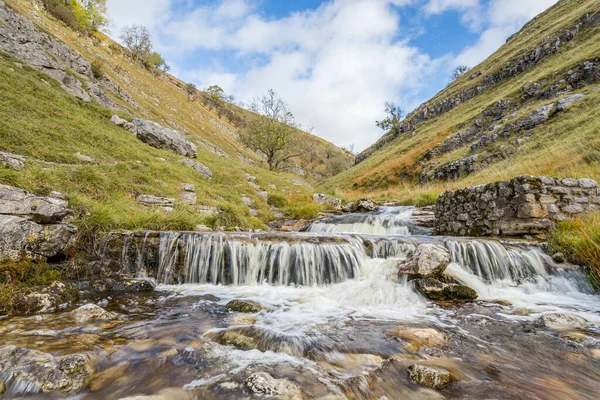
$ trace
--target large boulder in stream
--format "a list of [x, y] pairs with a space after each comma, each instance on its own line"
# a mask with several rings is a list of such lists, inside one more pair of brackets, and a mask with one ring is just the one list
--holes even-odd
[[399, 276], [407, 275], [409, 279], [426, 278], [435, 278], [440, 277], [451, 261], [451, 253], [444, 247], [433, 244], [421, 244], [413, 254], [405, 261], [399, 265]]
[[50, 354], [34, 350], [25, 349], [11, 345], [0, 348], [0, 371], [9, 378], [6, 382], [6, 389], [11, 398], [25, 394], [36, 393], [61, 392], [67, 394], [79, 391], [87, 386], [95, 370], [94, 359], [90, 354], [74, 354], [57, 357]]
[[422, 294], [430, 300], [462, 301], [474, 300], [478, 297], [478, 293], [473, 289], [467, 286], [453, 283], [449, 284], [433, 278], [423, 278], [421, 279], [417, 279], [413, 281], [414, 287]]
[[147, 144], [153, 147], [166, 150], [183, 156], [196, 157], [197, 153], [196, 145], [187, 140], [176, 131], [165, 128], [154, 122], [135, 118], [132, 121], [134, 131], [138, 139]]

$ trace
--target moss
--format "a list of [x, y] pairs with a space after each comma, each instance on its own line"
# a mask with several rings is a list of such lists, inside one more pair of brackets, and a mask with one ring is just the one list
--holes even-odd
[[221, 337], [221, 344], [226, 345], [232, 345], [242, 350], [250, 350], [256, 348], [256, 343], [254, 339], [250, 337], [246, 336], [239, 332], [235, 331], [228, 331]]
[[234, 311], [246, 313], [255, 313], [263, 310], [263, 306], [258, 303], [253, 301], [237, 300], [232, 300], [224, 307], [230, 311]]

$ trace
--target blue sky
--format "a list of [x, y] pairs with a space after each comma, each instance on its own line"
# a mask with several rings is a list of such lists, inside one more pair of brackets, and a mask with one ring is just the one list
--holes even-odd
[[412, 110], [444, 87], [453, 68], [462, 64], [474, 67], [501, 46], [509, 35], [515, 32], [530, 19], [554, 4], [557, 0], [126, 0], [108, 0], [112, 36], [117, 37], [123, 26], [136, 23], [150, 28], [156, 48], [169, 61], [174, 75], [201, 88], [217, 83], [241, 101], [248, 102], [272, 88], [288, 102], [298, 121], [318, 135], [339, 145], [361, 151], [383, 134], [373, 123], [382, 117], [383, 103], [388, 100], [396, 101], [407, 111]]

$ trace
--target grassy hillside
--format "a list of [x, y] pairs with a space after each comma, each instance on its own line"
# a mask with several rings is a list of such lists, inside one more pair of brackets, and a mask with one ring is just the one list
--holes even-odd
[[[148, 146], [123, 129], [112, 124], [108, 119], [116, 112], [93, 103], [86, 103], [67, 94], [57, 81], [27, 66], [21, 68], [16, 65], [17, 60], [3, 53], [0, 56], [0, 150], [29, 157], [25, 168], [22, 172], [0, 167], [0, 183], [18, 186], [42, 195], [54, 190], [66, 193], [76, 213], [76, 223], [89, 229], [140, 228], [171, 229], [192, 229], [199, 224], [260, 228], [273, 217], [273, 210], [246, 181], [245, 172], [256, 176], [258, 184], [273, 197], [287, 200], [287, 205], [279, 204], [284, 211], [294, 215], [315, 214], [319, 210], [310, 204], [311, 188], [298, 183], [299, 176], [289, 173], [272, 173], [262, 167], [262, 161], [240, 145], [236, 137], [239, 129], [212, 109], [205, 108], [201, 101], [188, 101], [184, 83], [167, 74], [148, 71], [125, 57], [108, 37], [99, 34], [94, 37], [82, 36], [47, 14], [31, 1], [9, 0], [5, 4], [32, 20], [42, 30], [64, 42], [91, 62], [98, 59], [104, 59], [103, 72], [136, 101], [127, 103], [117, 96], [109, 95], [123, 110], [116, 113], [125, 118], [141, 117], [179, 131], [198, 146], [198, 159], [214, 172], [213, 180], [206, 180], [193, 170], [179, 163], [180, 156]], [[195, 183], [199, 205], [218, 207], [222, 210], [218, 217], [200, 215], [195, 208], [178, 202], [174, 212], [168, 213], [143, 207], [135, 199], [140, 193], [177, 198], [182, 194], [181, 183]], [[348, 159], [345, 152], [329, 143], [304, 132], [297, 132], [321, 154], [332, 154]], [[239, 200], [244, 193], [254, 201], [259, 216], [252, 218], [248, 207]], [[93, 158], [94, 163], [85, 163], [74, 155], [78, 152]], [[323, 163], [314, 166], [317, 174], [328, 167]], [[73, 71], [69, 72], [79, 79], [86, 80]], [[304, 181], [315, 182], [311, 177], [303, 177]]]
[[[413, 124], [413, 129], [394, 138], [389, 134], [389, 142], [359, 164], [322, 184], [323, 189], [354, 197], [366, 194], [372, 197], [395, 198], [410, 203], [426, 203], [434, 201], [438, 193], [444, 190], [510, 178], [520, 174], [600, 178], [600, 110], [597, 106], [600, 102], [599, 75], [594, 83], [574, 87], [570, 90], [561, 92], [566, 85], [562, 80], [569, 77], [569, 71], [580, 67], [584, 61], [596, 61], [600, 55], [599, 0], [564, 0], [534, 19], [494, 54], [436, 95], [426, 106], [430, 108], [444, 101], [457, 98], [470, 90], [485, 86], [482, 92], [448, 111], [428, 120], [419, 121], [414, 118], [416, 112], [406, 118]], [[512, 108], [498, 124], [503, 127], [527, 116], [539, 107], [554, 102], [566, 95], [585, 93], [583, 100], [562, 112], [556, 114], [543, 124], [518, 133], [509, 133], [475, 150], [470, 149], [474, 142], [468, 142], [448, 152], [435, 153], [450, 138], [476, 123], [488, 121], [486, 111], [492, 110], [499, 101], [508, 99]], [[422, 185], [420, 177], [425, 168], [441, 166], [476, 155], [481, 159], [501, 153], [507, 153], [490, 163], [479, 163], [471, 173], [466, 172], [451, 180], [434, 180]], [[548, 55], [520, 73], [489, 83], [490, 77], [527, 56], [535, 53], [536, 48], [555, 43], [557, 37], [563, 37], [559, 50]], [[536, 82], [540, 87], [561, 86], [557, 95], [525, 98], [526, 89]], [[587, 13], [589, 17], [571, 41], [563, 38], [575, 27]]]

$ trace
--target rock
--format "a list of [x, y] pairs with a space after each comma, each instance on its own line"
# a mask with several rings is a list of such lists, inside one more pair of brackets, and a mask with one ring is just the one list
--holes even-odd
[[12, 169], [18, 170], [22, 170], [24, 168], [26, 157], [19, 155], [4, 152], [0, 152], [0, 164]]
[[167, 198], [159, 197], [151, 195], [139, 195], [137, 201], [142, 205], [148, 207], [161, 207], [165, 211], [172, 211], [174, 206], [175, 199], [171, 198]]
[[318, 204], [320, 205], [324, 205], [329, 206], [333, 209], [337, 211], [337, 210], [341, 210], [341, 200], [332, 196], [320, 193], [317, 193], [313, 195], [313, 201]]
[[448, 284], [442, 291], [442, 296], [447, 300], [454, 300], [461, 301], [474, 300], [478, 298], [478, 293], [473, 289], [467, 286], [463, 285], [453, 284]]
[[219, 211], [216, 207], [207, 206], [203, 206], [201, 205], [196, 208], [198, 214], [206, 216], [211, 216], [216, 215], [220, 212]]
[[257, 178], [254, 176], [248, 173], [246, 173], [245, 176], [247, 181], [256, 181]]
[[299, 387], [290, 381], [283, 379], [277, 379], [265, 372], [258, 372], [252, 374], [246, 379], [245, 384], [249, 391], [256, 394], [271, 396], [275, 396], [281, 399], [290, 400], [302, 400], [302, 393]]
[[590, 325], [588, 321], [583, 318], [573, 314], [565, 313], [552, 313], [543, 315], [534, 321], [534, 325], [541, 328], [546, 328], [556, 330], [586, 329]]
[[424, 386], [434, 389], [439, 389], [448, 384], [451, 380], [450, 372], [442, 368], [417, 364], [413, 364], [408, 367], [410, 381], [415, 383]]
[[199, 162], [187, 159], [181, 159], [180, 162], [185, 165], [192, 168], [198, 172], [199, 173], [206, 179], [212, 179], [213, 175], [213, 172], [205, 165]]
[[194, 192], [195, 194], [195, 186], [194, 184], [186, 183], [182, 183], [182, 189], [187, 192]]
[[409, 279], [424, 278], [435, 278], [440, 276], [450, 263], [452, 258], [450, 252], [444, 247], [433, 244], [422, 244], [417, 249], [408, 259], [399, 265], [399, 275], [407, 275]]
[[40, 197], [21, 189], [5, 185], [0, 185], [0, 215], [7, 215], [20, 217], [37, 223], [48, 224], [61, 222], [67, 216], [73, 214], [72, 210], [68, 209], [64, 201], [49, 197]]
[[213, 230], [212, 229], [205, 225], [197, 225], [195, 228], [195, 232], [213, 232]]
[[[49, 197], [59, 200], [67, 201], [67, 196], [64, 194], [56, 191], [52, 191], [49, 195]], [[64, 202], [63, 205], [64, 203], [66, 207], [66, 205]]]
[[197, 150], [195, 145], [183, 137], [176, 131], [165, 128], [154, 122], [136, 118], [132, 120], [132, 123], [135, 127], [136, 136], [143, 142], [153, 147], [170, 151], [183, 156], [196, 157], [197, 154]]
[[354, 202], [351, 211], [357, 213], [374, 212], [378, 210], [379, 208], [372, 200], [368, 199], [362, 199], [355, 202]]
[[250, 207], [249, 212], [252, 217], [257, 217], [259, 214], [258, 210], [254, 209], [255, 208], [251, 208]]
[[84, 162], [91, 163], [93, 163], [95, 160], [93, 158], [86, 155], [84, 155], [79, 152], [75, 153], [75, 155], [78, 159], [79, 159]]
[[353, 211], [354, 207], [356, 203], [357, 202], [349, 202], [345, 204], [344, 204], [342, 208], [342, 211], [348, 213], [354, 212]]
[[118, 126], [125, 126], [125, 123], [126, 125], [128, 121], [124, 120], [126, 119], [122, 119], [117, 115], [113, 115], [110, 120], [112, 123]]
[[256, 343], [254, 339], [239, 332], [233, 330], [229, 330], [222, 336], [221, 340], [221, 344], [226, 345], [230, 345], [234, 346], [239, 349], [244, 350], [251, 350], [256, 348]]
[[101, 292], [114, 292], [137, 293], [155, 291], [155, 283], [148, 279], [137, 279], [123, 278], [119, 277], [118, 279], [107, 279], [95, 280], [91, 283], [91, 287], [94, 291]]
[[41, 225], [24, 218], [14, 216], [0, 215], [0, 262], [9, 260], [16, 261], [20, 261], [26, 258], [33, 259], [37, 259], [41, 257], [50, 258], [66, 256], [75, 246], [77, 227], [64, 223], [47, 224]]
[[557, 108], [560, 112], [571, 106], [577, 103], [582, 100], [585, 96], [584, 94], [574, 94], [565, 97], [557, 101]]
[[256, 316], [252, 313], [235, 313], [237, 314], [233, 314], [232, 318], [229, 319], [230, 326], [239, 326], [243, 325], [245, 326], [250, 325], [254, 325], [256, 321]]
[[440, 300], [444, 298], [442, 292], [447, 285], [437, 279], [427, 278], [422, 279], [417, 279], [413, 281], [415, 288], [426, 297], [432, 300]]
[[260, 311], [264, 309], [260, 303], [254, 301], [244, 300], [239, 300], [235, 299], [237, 300], [232, 300], [226, 304], [225, 308], [229, 311], [234, 311], [246, 313], [255, 313]]
[[186, 191], [181, 194], [181, 201], [185, 204], [191, 205], [195, 205], [197, 202], [197, 196], [195, 192], [190, 192]]
[[[6, 383], [11, 394], [24, 395], [25, 388], [17, 383], [27, 382], [27, 394], [38, 392], [47, 393], [58, 391], [68, 394], [76, 392], [87, 386], [95, 370], [93, 357], [89, 354], [75, 354], [57, 357], [39, 351], [19, 348], [15, 346], [0, 347], [0, 370], [12, 378]], [[18, 382], [11, 388], [13, 380]]]
[[563, 253], [559, 252], [552, 254], [552, 258], [555, 262], [560, 263], [564, 263], [566, 260], [565, 256]]
[[274, 190], [277, 190], [277, 186], [273, 184], [269, 184], [267, 185], [270, 189]]
[[401, 338], [409, 341], [413, 344], [419, 346], [433, 347], [438, 348], [446, 345], [447, 339], [444, 334], [433, 328], [416, 328], [404, 326], [398, 326], [387, 331], [387, 335]]
[[251, 181], [249, 181], [247, 182], [249, 186], [258, 191], [260, 191], [260, 186], [253, 182]]
[[248, 197], [244, 195], [241, 197], [241, 201], [246, 205], [249, 207], [250, 207], [254, 204], [253, 200]]
[[72, 311], [70, 315], [77, 323], [84, 323], [92, 321], [105, 320], [111, 320], [116, 318], [116, 315], [112, 313], [107, 311], [100, 307], [94, 304], [89, 303], [82, 306]]
[[265, 201], [269, 200], [268, 199], [268, 192], [264, 191], [258, 191], [260, 192], [256, 192], [256, 195], [261, 198]]

